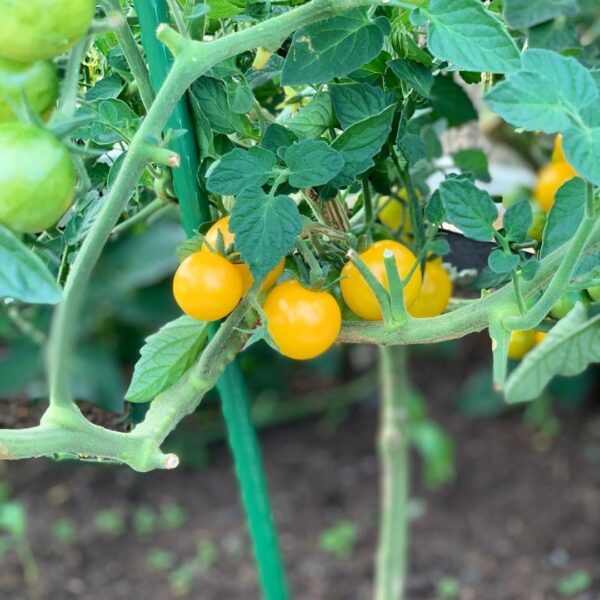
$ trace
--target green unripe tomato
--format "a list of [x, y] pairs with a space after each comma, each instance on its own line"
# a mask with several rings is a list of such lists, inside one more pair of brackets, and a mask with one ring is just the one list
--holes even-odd
[[536, 204], [532, 204], [532, 222], [530, 227], [528, 231], [528, 235], [531, 239], [535, 240], [540, 243], [542, 242], [543, 234], [547, 219], [547, 214]]
[[595, 286], [587, 289], [588, 293], [595, 302], [599, 302], [600, 300], [600, 284], [599, 286]]
[[95, 11], [95, 0], [0, 0], [0, 56], [24, 63], [31, 63], [41, 60], [48, 59], [63, 53], [72, 47], [89, 30]]
[[589, 301], [584, 292], [572, 290], [563, 295], [559, 300], [552, 308], [550, 312], [551, 316], [557, 319], [562, 319], [573, 309], [576, 303], [580, 301], [584, 303], [584, 305], [588, 305]]
[[16, 232], [31, 233], [51, 227], [59, 220], [71, 205], [75, 182], [75, 172], [68, 149], [55, 137], [47, 131], [28, 124], [17, 122], [0, 124], [0, 223]]
[[30, 106], [36, 113], [41, 114], [49, 110], [54, 104], [58, 96], [59, 82], [55, 66], [51, 61], [39, 61], [32, 64], [24, 64], [0, 57], [0, 122], [15, 120], [16, 116], [12, 108], [13, 104], [19, 106], [23, 103], [22, 97], [25, 96]]

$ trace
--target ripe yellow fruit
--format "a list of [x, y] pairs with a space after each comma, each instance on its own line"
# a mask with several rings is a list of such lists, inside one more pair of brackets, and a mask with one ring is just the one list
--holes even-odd
[[544, 211], [548, 214], [554, 203], [556, 193], [562, 185], [577, 175], [572, 166], [565, 162], [558, 162], [556, 163], [550, 163], [546, 165], [539, 171], [537, 183], [534, 192], [534, 196]]

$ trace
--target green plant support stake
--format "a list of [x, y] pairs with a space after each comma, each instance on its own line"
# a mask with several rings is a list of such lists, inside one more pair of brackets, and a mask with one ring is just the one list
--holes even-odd
[[[234, 457], [235, 467], [256, 558], [263, 595], [266, 600], [284, 600], [288, 598], [282, 561], [280, 556], [276, 532], [272, 517], [267, 487], [256, 434], [251, 417], [248, 397], [239, 364], [235, 362], [224, 371], [217, 384], [228, 434], [229, 443]], [[182, 224], [187, 235], [192, 235], [199, 224], [210, 218], [208, 204], [201, 194], [196, 177], [199, 161], [197, 148], [193, 136], [186, 134], [172, 141], [171, 148], [180, 155], [181, 163], [179, 168], [173, 170], [174, 190], [179, 200]], [[155, 91], [161, 86], [167, 74], [172, 61], [167, 49], [156, 39], [155, 32], [160, 23], [169, 22], [165, 0], [134, 0], [142, 34], [142, 41], [148, 62], [151, 81]], [[177, 106], [167, 125], [171, 128], [192, 131], [192, 123], [188, 108], [184, 99]]]

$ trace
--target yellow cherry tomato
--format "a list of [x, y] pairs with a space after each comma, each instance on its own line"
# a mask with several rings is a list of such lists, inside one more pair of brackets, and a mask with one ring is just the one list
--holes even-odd
[[340, 308], [332, 295], [324, 291], [314, 291], [304, 288], [297, 280], [288, 280], [274, 287], [269, 293], [264, 304], [264, 310], [268, 320], [267, 327], [270, 334], [282, 354], [290, 358], [301, 360], [315, 358], [330, 348], [336, 340], [341, 328], [342, 321]]
[[555, 139], [555, 143], [554, 148], [552, 154], [552, 162], [555, 163], [567, 162], [567, 160], [563, 150], [562, 143], [562, 135], [558, 134]]
[[548, 334], [545, 332], [535, 331], [534, 342], [536, 346], [542, 343]]
[[508, 351], [508, 357], [513, 360], [519, 360], [525, 356], [535, 345], [535, 330], [516, 330], [511, 333]]
[[550, 163], [546, 165], [539, 171], [537, 183], [534, 192], [534, 196], [544, 211], [548, 213], [553, 206], [556, 193], [561, 186], [569, 180], [576, 176], [576, 173], [572, 166], [565, 162], [558, 163]]
[[[412, 233], [412, 225], [408, 205], [400, 200], [387, 196], [380, 196], [378, 203], [379, 212], [378, 217], [381, 222], [393, 231], [397, 231], [402, 226], [403, 233], [408, 234]], [[408, 199], [406, 190], [402, 189], [397, 196], [406, 201]]]
[[[366, 320], [382, 320], [382, 315], [379, 304], [375, 295], [356, 267], [351, 261], [342, 268], [340, 286], [342, 295], [349, 308], [360, 317]], [[383, 255], [385, 250], [390, 250], [394, 254], [399, 274], [402, 278], [406, 277], [416, 260], [415, 255], [405, 246], [396, 241], [384, 240], [376, 243], [359, 255], [376, 278], [385, 288], [389, 290]], [[413, 304], [418, 296], [422, 281], [420, 269], [417, 268], [404, 288], [404, 300], [407, 308]]]
[[440, 262], [436, 261], [428, 261], [425, 266], [422, 284], [419, 294], [416, 300], [408, 310], [411, 315], [418, 318], [434, 317], [442, 314], [448, 305], [452, 292], [453, 287], [449, 275]]
[[[212, 248], [216, 248], [218, 239], [219, 231], [221, 234], [225, 250], [230, 246], [234, 245], [235, 235], [229, 229], [229, 216], [225, 216], [214, 223], [205, 235], [205, 239]], [[260, 290], [264, 291], [272, 287], [282, 274], [285, 264], [285, 259], [282, 259], [278, 265], [267, 275]], [[243, 292], [246, 293], [254, 281], [249, 268], [244, 262], [232, 263], [241, 276], [243, 285]], [[203, 248], [206, 252], [209, 248]]]
[[259, 71], [263, 70], [272, 54], [272, 52], [264, 48], [259, 47], [255, 56], [252, 66], [255, 70]]
[[173, 284], [173, 294], [178, 305], [188, 316], [204, 321], [214, 321], [222, 318], [229, 314], [238, 304], [243, 294], [243, 286], [241, 277], [235, 267], [225, 258], [219, 254], [208, 252], [197, 252], [187, 257], [179, 266], [175, 274]]

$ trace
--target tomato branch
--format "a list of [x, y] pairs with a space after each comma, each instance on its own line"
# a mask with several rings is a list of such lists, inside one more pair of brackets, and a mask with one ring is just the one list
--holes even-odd
[[481, 299], [467, 304], [437, 317], [416, 319], [410, 318], [401, 326], [389, 328], [382, 322], [345, 322], [338, 341], [346, 343], [397, 344], [417, 344], [434, 343], [457, 338], [486, 329], [490, 322], [490, 317], [501, 311], [505, 314], [504, 325], [510, 329], [522, 329], [535, 327], [545, 316], [549, 309], [568, 286], [568, 280], [574, 266], [562, 267], [565, 262], [600, 251], [600, 222], [596, 221], [586, 244], [582, 246], [579, 234], [570, 242], [541, 261], [541, 265], [535, 277], [521, 286], [524, 299], [530, 298], [548, 286], [560, 270], [559, 280], [566, 279], [560, 285], [556, 283], [542, 306], [532, 317], [530, 313], [521, 317], [514, 296], [514, 291], [512, 283]]

